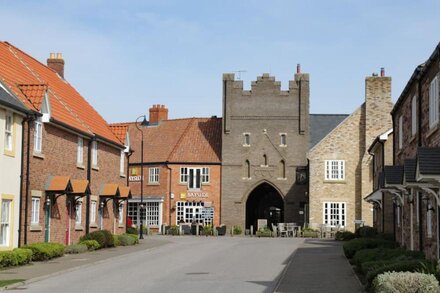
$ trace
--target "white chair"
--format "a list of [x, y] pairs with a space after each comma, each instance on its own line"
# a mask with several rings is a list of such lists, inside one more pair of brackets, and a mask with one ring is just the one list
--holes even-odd
[[287, 230], [285, 224], [286, 223], [280, 223], [278, 224], [278, 228], [279, 236], [282, 237], [283, 237], [284, 234], [287, 238], [288, 235]]

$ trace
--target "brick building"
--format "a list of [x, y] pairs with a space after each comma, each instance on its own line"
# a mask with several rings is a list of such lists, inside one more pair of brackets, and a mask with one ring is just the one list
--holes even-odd
[[367, 77], [365, 81], [365, 102], [310, 149], [308, 153], [310, 178], [309, 183], [309, 220], [311, 225], [320, 225], [341, 226], [348, 230], [355, 230], [355, 220], [362, 221], [367, 224], [372, 225], [372, 205], [361, 199], [372, 192], [372, 164], [371, 157], [367, 150], [378, 135], [387, 131], [392, 125], [390, 113], [392, 108], [391, 93], [391, 78], [384, 76], [383, 70], [380, 76]]
[[125, 157], [125, 146], [113, 133], [106, 122], [91, 106], [64, 78], [64, 61], [61, 54], [51, 54], [46, 66], [19, 49], [3, 41], [0, 45], [0, 78], [6, 89], [24, 104], [34, 115], [24, 123], [23, 173], [19, 232], [21, 244], [34, 242], [49, 241], [70, 244], [78, 241], [80, 236], [97, 229], [107, 229], [115, 233], [125, 232], [124, 202], [129, 193], [128, 189], [123, 187], [126, 183], [126, 166], [122, 163]]
[[[221, 119], [215, 117], [205, 118], [168, 119], [168, 109], [161, 105], [154, 105], [149, 110], [148, 125], [143, 126], [139, 124], [129, 123], [115, 124], [114, 127], [127, 127], [130, 140], [130, 147], [133, 151], [129, 163], [129, 184], [134, 196], [128, 202], [128, 217], [138, 226], [142, 217], [142, 221], [152, 232], [159, 232], [163, 225], [177, 224], [181, 222], [190, 223], [194, 220], [203, 224], [219, 225], [221, 208], [220, 202], [221, 158], [220, 150], [221, 146]], [[141, 167], [144, 171], [143, 184], [143, 207], [141, 203]], [[144, 142], [143, 163], [141, 159], [141, 147], [142, 135]]]

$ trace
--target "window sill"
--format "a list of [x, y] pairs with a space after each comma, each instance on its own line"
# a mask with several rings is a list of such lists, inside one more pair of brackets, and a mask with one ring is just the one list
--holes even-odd
[[41, 159], [45, 159], [45, 155], [42, 153], [33, 152], [33, 157], [40, 158]]
[[286, 181], [288, 179], [286, 178], [277, 178], [277, 180]]
[[146, 185], [153, 186], [158, 186], [161, 184], [159, 182], [155, 182], [153, 183], [149, 183]]
[[30, 227], [30, 231], [33, 232], [35, 232], [42, 231], [42, 227], [39, 225], [31, 225]]
[[83, 227], [79, 225], [75, 225], [75, 231], [82, 231], [85, 229]]
[[286, 145], [279, 145], [279, 147], [287, 148], [286, 147], [288, 146]]
[[119, 228], [125, 228], [125, 225], [121, 224], [123, 225], [119, 224], [118, 227]]
[[242, 177], [242, 180], [244, 180], [248, 181], [252, 179], [252, 177]]
[[241, 145], [244, 147], [250, 147], [252, 145]]
[[96, 223], [92, 223], [92, 225], [91, 223], [89, 227], [92, 228], [98, 228], [98, 225]]
[[92, 169], [98, 171], [99, 171], [99, 167], [97, 166], [92, 166]]
[[203, 187], [204, 186], [210, 186], [211, 185], [210, 182], [206, 182], [208, 183], [201, 183]]
[[434, 134], [435, 133], [436, 133], [439, 128], [439, 124], [437, 123], [431, 127], [427, 133], [426, 136], [428, 138]]
[[336, 184], [346, 184], [346, 180], [324, 180], [323, 182], [325, 183]]
[[12, 151], [8, 150], [5, 149], [4, 151], [4, 155], [11, 157], [15, 157], [15, 152], [13, 149]]
[[82, 164], [77, 164], [76, 168], [77, 167], [79, 169], [85, 169], [85, 166]]
[[126, 178], [126, 174], [121, 173], [120, 176], [120, 177], [125, 178]]

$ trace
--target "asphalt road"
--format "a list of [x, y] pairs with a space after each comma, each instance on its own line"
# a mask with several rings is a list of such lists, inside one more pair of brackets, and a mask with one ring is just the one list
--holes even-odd
[[27, 284], [19, 290], [25, 292], [60, 292], [64, 293], [81, 292], [178, 292], [273, 292], [291, 257], [304, 240], [299, 238], [276, 238], [212, 237], [168, 237], [171, 243], [159, 247], [130, 254], [123, 257], [114, 258], [101, 263], [48, 278], [38, 282]]

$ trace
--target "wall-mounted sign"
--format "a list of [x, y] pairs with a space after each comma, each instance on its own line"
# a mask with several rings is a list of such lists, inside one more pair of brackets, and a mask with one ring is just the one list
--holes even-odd
[[140, 174], [140, 167], [131, 167], [129, 172], [129, 182], [134, 182], [141, 181], [142, 178]]
[[180, 194], [180, 199], [195, 198], [208, 198], [209, 194], [206, 192], [183, 192], [181, 193]]

